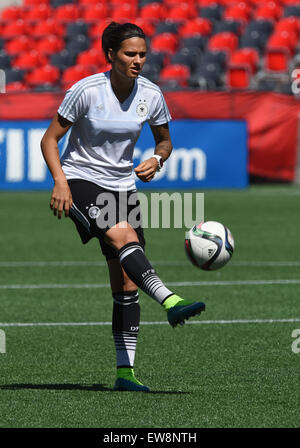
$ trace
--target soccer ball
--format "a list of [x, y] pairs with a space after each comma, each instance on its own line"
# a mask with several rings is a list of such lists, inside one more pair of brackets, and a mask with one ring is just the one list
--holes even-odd
[[206, 221], [194, 226], [186, 233], [185, 244], [186, 253], [191, 262], [196, 266], [204, 270], [215, 270], [222, 267], [231, 259], [234, 249], [234, 239], [229, 229], [221, 223], [214, 221]]

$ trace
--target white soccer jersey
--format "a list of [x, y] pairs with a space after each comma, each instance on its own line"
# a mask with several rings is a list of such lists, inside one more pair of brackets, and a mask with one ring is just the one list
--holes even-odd
[[152, 125], [160, 125], [170, 121], [171, 117], [161, 91], [159, 87], [147, 79], [141, 76], [137, 77], [133, 90], [127, 99], [121, 104], [113, 92], [110, 80], [110, 71], [87, 77], [74, 84], [67, 92], [63, 101], [58, 110], [60, 115], [73, 123], [67, 147], [61, 159], [62, 167], [67, 179], [82, 179], [93, 182], [106, 189], [123, 191], [135, 189], [135, 175], [133, 169], [133, 153], [135, 145], [145, 121]]

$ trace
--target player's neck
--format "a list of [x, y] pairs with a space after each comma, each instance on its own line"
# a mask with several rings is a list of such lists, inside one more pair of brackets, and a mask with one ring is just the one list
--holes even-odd
[[120, 102], [124, 102], [131, 93], [135, 83], [134, 79], [129, 79], [125, 77], [116, 76], [116, 74], [112, 71], [111, 73], [110, 80], [112, 88], [116, 96]]

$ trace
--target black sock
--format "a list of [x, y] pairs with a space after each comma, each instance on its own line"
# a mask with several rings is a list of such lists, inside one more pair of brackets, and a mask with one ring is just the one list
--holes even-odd
[[136, 242], [132, 242], [123, 246], [118, 253], [121, 265], [130, 279], [143, 291], [161, 304], [163, 303], [165, 299], [173, 294], [162, 282], [158, 276], [145, 255], [143, 250], [140, 244]]
[[117, 367], [133, 367], [135, 358], [136, 346], [139, 329], [140, 313], [140, 309], [138, 291], [125, 291], [118, 293], [113, 293], [113, 297], [114, 301], [113, 306], [112, 330], [116, 351]]

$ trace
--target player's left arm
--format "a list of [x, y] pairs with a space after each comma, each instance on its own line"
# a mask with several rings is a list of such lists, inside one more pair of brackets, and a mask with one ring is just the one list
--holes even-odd
[[[168, 123], [163, 123], [165, 124], [155, 126], [153, 125], [150, 126], [153, 134], [156, 146], [155, 149], [154, 154], [162, 157], [162, 163], [166, 161], [171, 153], [173, 148], [170, 135]], [[135, 168], [135, 172], [140, 179], [144, 182], [148, 182], [153, 179], [157, 170], [159, 169], [159, 163], [157, 159], [152, 157], [144, 161]]]

